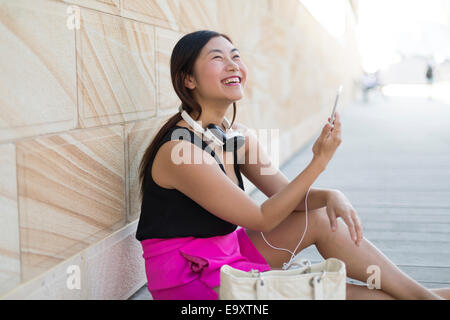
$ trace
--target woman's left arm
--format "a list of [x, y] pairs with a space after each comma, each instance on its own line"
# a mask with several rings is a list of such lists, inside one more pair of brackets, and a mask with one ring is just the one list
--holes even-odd
[[336, 218], [340, 217], [344, 220], [349, 230], [351, 238], [355, 243], [358, 247], [363, 237], [363, 229], [361, 221], [356, 211], [348, 199], [341, 191], [337, 190], [332, 190], [327, 197], [326, 204], [326, 208], [327, 214], [329, 218], [332, 231], [336, 231], [338, 226]]
[[[311, 188], [310, 189], [307, 201], [308, 206], [308, 210], [312, 210], [321, 208], [326, 206], [327, 204], [327, 200], [330, 194], [331, 193], [335, 191], [331, 189]], [[298, 211], [305, 211], [305, 199], [302, 199], [299, 203], [295, 210]]]
[[[279, 192], [288, 185], [290, 181], [279, 169], [275, 167], [266, 151], [258, 141], [255, 134], [242, 124], [237, 123], [232, 127], [240, 130], [246, 137], [245, 149], [237, 152], [244, 152], [242, 156], [245, 161], [239, 165], [241, 171], [247, 178], [252, 183], [269, 198], [273, 195]], [[355, 210], [349, 201], [343, 193], [336, 189], [330, 189], [310, 188], [307, 201], [308, 210], [312, 210], [326, 207], [327, 214], [333, 231], [337, 230], [337, 223], [336, 219], [340, 217], [344, 220], [348, 227], [353, 241], [358, 245], [362, 238], [362, 226], [359, 218]], [[250, 146], [256, 147], [257, 152], [255, 152], [257, 161], [255, 162], [250, 161], [249, 156]], [[298, 211], [305, 211], [305, 199], [299, 199], [299, 205], [293, 210]], [[261, 174], [263, 169], [274, 174], [266, 175]]]
[[[244, 125], [238, 122], [234, 122], [233, 129], [239, 130], [245, 137], [245, 148], [238, 150], [238, 159], [244, 159], [239, 166], [242, 173], [262, 192], [269, 198], [287, 186], [290, 182], [286, 176], [276, 167], [275, 167], [265, 149], [259, 142], [254, 131], [250, 130]], [[328, 189], [310, 188], [308, 199], [308, 209], [317, 209], [326, 206], [328, 194], [334, 190]], [[295, 210], [298, 211], [305, 211], [304, 198], [299, 203]], [[251, 148], [254, 157], [250, 159], [249, 152]], [[265, 170], [268, 172], [272, 172], [272, 174], [261, 174]]]
[[[358, 247], [363, 237], [363, 228], [359, 217], [356, 211], [346, 196], [340, 191], [336, 189], [315, 189], [311, 188], [307, 199], [308, 209], [309, 210], [326, 207], [327, 214], [330, 220], [330, 226], [333, 232], [337, 230], [337, 218], [341, 217], [347, 225], [352, 239]], [[303, 199], [295, 210], [300, 211], [305, 211], [305, 201]]]

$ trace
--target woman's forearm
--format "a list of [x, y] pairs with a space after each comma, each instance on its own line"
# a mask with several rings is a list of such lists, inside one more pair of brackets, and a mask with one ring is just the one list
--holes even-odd
[[294, 179], [290, 183], [277, 193], [272, 196], [261, 205], [261, 211], [263, 218], [263, 225], [261, 229], [268, 231], [274, 228], [299, 206], [299, 199], [304, 199], [310, 187], [321, 173], [325, 170], [325, 166], [321, 160], [316, 158], [313, 158], [309, 165]]
[[[308, 210], [312, 210], [321, 208], [326, 206], [327, 201], [327, 197], [330, 192], [334, 191], [331, 189], [311, 188], [307, 200]], [[297, 211], [305, 211], [305, 201], [306, 193], [305, 195], [295, 209]]]

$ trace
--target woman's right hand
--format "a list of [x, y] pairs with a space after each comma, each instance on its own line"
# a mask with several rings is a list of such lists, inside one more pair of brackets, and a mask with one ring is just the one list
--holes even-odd
[[315, 158], [319, 159], [322, 163], [326, 166], [331, 159], [339, 145], [341, 144], [341, 127], [340, 116], [338, 112], [335, 112], [334, 128], [329, 124], [330, 118], [328, 118], [328, 121], [325, 126], [324, 126], [320, 135], [315, 142], [312, 148], [313, 153]]

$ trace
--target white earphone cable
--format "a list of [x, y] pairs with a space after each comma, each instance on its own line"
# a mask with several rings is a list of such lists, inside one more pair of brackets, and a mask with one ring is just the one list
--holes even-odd
[[309, 188], [306, 194], [305, 199], [305, 229], [301, 238], [299, 242], [293, 252], [287, 249], [283, 248], [279, 248], [272, 245], [268, 242], [263, 233], [264, 232], [260, 232], [262, 237], [267, 244], [272, 248], [278, 250], [286, 251], [290, 253], [291, 254], [291, 258], [290, 259], [287, 263], [283, 263], [283, 265], [282, 269], [284, 270], [288, 269], [294, 260], [295, 258], [295, 253], [302, 242], [306, 233], [308, 226], [308, 217], [307, 200], [310, 189], [311, 188]]

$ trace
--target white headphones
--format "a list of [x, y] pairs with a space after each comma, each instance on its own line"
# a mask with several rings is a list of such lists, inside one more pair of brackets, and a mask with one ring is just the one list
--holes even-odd
[[208, 125], [205, 129], [197, 122], [191, 118], [187, 112], [180, 105], [179, 110], [183, 119], [190, 125], [193, 130], [204, 135], [208, 141], [212, 141], [216, 145], [224, 148], [224, 151], [233, 151], [235, 143], [238, 150], [245, 142], [245, 138], [240, 132], [231, 130], [229, 121], [224, 117], [222, 124], [226, 129], [225, 133], [220, 127], [213, 123]]

